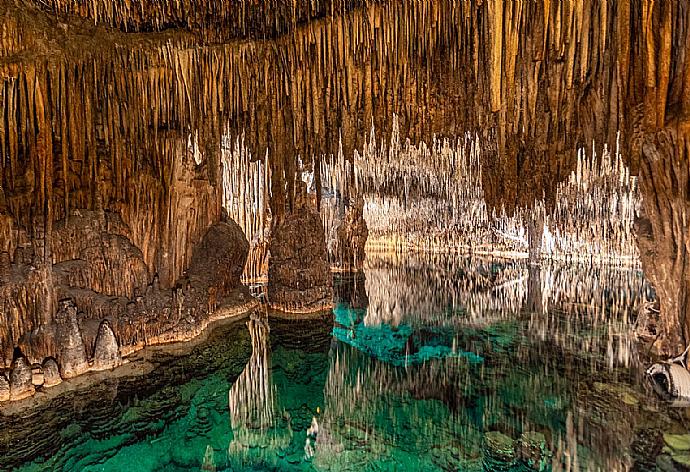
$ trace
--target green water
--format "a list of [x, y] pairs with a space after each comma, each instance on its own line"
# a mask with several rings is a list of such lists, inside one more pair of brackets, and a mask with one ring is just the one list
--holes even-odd
[[[0, 417], [0, 467], [4, 470], [40, 471], [339, 470], [497, 470], [656, 470], [658, 465], [672, 467], [658, 470], [682, 470], [678, 457], [664, 447], [663, 434], [687, 432], [686, 410], [673, 409], [658, 400], [644, 381], [634, 351], [629, 351], [612, 313], [570, 311], [554, 302], [546, 313], [525, 309], [529, 296], [521, 297], [523, 307], [516, 311], [488, 309], [501, 315], [475, 318], [465, 296], [435, 305], [414, 303], [427, 289], [417, 276], [412, 278], [417, 289], [393, 323], [369, 319], [367, 309], [395, 291], [375, 289], [358, 278], [337, 279], [335, 313], [306, 320], [288, 321], [277, 318], [245, 320], [216, 329], [207, 340], [186, 356], [157, 355], [153, 372], [142, 378], [119, 378], [64, 395], [20, 415]], [[443, 311], [432, 317], [415, 309]], [[631, 278], [639, 291], [639, 273]]]

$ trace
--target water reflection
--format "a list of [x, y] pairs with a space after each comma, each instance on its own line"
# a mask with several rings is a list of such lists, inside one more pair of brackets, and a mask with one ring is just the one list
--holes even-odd
[[[398, 259], [381, 257], [368, 260], [365, 272], [369, 311], [352, 307], [342, 297], [336, 315], [335, 335], [343, 342], [331, 351], [322, 434], [328, 440], [318, 446], [316, 463], [337, 467], [342, 457], [364, 464], [369, 456], [388, 457], [396, 468], [417, 466], [425, 470], [630, 470], [654, 462], [649, 450], [661, 451], [659, 427], [669, 425], [669, 419], [657, 409], [637, 367], [630, 331], [639, 305], [652, 295], [639, 271], [607, 267], [592, 268], [553, 265], [540, 267], [505, 261], [414, 256]], [[413, 358], [412, 351], [429, 354], [401, 364], [390, 354], [404, 337], [405, 349], [396, 352], [407, 360]], [[445, 339], [446, 350], [440, 349], [443, 329], [454, 326], [452, 340]], [[376, 350], [372, 342], [386, 347]], [[341, 289], [339, 295], [352, 293]]]
[[537, 267], [511, 261], [420, 257], [369, 259], [363, 278], [344, 276], [336, 279], [337, 307], [334, 314], [300, 321], [256, 314], [248, 320], [220, 330], [186, 356], [156, 356], [154, 370], [145, 376], [110, 381], [107, 396], [98, 388], [77, 391], [26, 413], [0, 417], [0, 468], [23, 470], [122, 470], [136, 463], [135, 470], [459, 470], [463, 471], [530, 470], [651, 470], [660, 461], [674, 461], [664, 447], [664, 433], [684, 434], [686, 410], [670, 410], [658, 401], [646, 384], [625, 336], [635, 315], [635, 307], [651, 294], [638, 272], [601, 267], [593, 278], [557, 265]]
[[228, 456], [233, 457], [242, 457], [251, 448], [274, 448], [285, 447], [290, 441], [292, 434], [289, 422], [285, 430], [285, 434], [277, 434], [274, 428], [276, 420], [276, 404], [275, 393], [276, 388], [271, 379], [269, 328], [267, 318], [254, 312], [247, 323], [247, 327], [251, 338], [252, 354], [244, 369], [229, 391], [229, 400], [230, 420], [233, 433], [233, 438], [228, 448]]
[[[368, 307], [361, 322], [365, 327], [384, 326], [486, 326], [496, 322], [518, 319], [527, 320], [527, 332], [537, 340], [552, 342], [572, 352], [603, 354], [608, 366], [621, 365], [628, 366], [635, 354], [632, 324], [655, 295], [638, 269], [603, 265], [594, 266], [565, 264], [554, 262], [537, 266], [520, 261], [489, 258], [464, 258], [433, 254], [368, 256], [364, 271]], [[357, 329], [351, 323], [349, 329]]]

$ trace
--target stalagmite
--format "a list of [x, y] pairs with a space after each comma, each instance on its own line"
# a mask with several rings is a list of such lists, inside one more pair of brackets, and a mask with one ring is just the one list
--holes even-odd
[[71, 378], [86, 372], [89, 368], [85, 347], [77, 317], [77, 308], [72, 300], [61, 300], [58, 312], [55, 316], [56, 330], [55, 342], [58, 347], [58, 359], [62, 378]]
[[45, 384], [45, 376], [41, 364], [34, 364], [31, 366], [32, 378], [32, 383], [35, 387], [39, 387]]
[[272, 228], [268, 249], [270, 253], [268, 279], [268, 299], [273, 308], [287, 312], [315, 312], [328, 309], [332, 306], [332, 278], [328, 262], [325, 235], [321, 220], [308, 196], [303, 184], [297, 187], [298, 194], [296, 208]]
[[99, 326], [94, 348], [93, 363], [91, 368], [95, 371], [112, 369], [120, 365], [122, 361], [121, 360], [119, 345], [108, 320], [103, 320]]
[[58, 385], [62, 382], [57, 362], [53, 358], [49, 358], [44, 361], [43, 365], [44, 381], [44, 387], [50, 387]]
[[33, 395], [35, 392], [35, 388], [32, 382], [32, 373], [31, 368], [24, 356], [20, 355], [14, 359], [11, 369], [10, 377], [9, 381], [10, 385], [10, 399], [15, 401], [23, 399]]
[[4, 373], [0, 373], [0, 402], [10, 401], [11, 396], [10, 389], [10, 384], [7, 378]]

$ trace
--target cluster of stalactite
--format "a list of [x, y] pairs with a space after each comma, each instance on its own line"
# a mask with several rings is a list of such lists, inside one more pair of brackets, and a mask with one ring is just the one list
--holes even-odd
[[558, 186], [553, 212], [544, 216], [544, 230], [549, 232], [544, 238], [541, 250], [556, 257], [566, 257], [577, 254], [585, 254], [593, 258], [606, 260], [610, 262], [625, 261], [636, 263], [639, 258], [639, 254], [634, 227], [635, 220], [639, 213], [641, 199], [638, 184], [638, 178], [631, 175], [619, 152], [611, 154], [605, 146], [602, 157], [597, 156], [595, 150], [589, 157], [582, 148], [578, 153], [577, 167], [566, 181]]
[[[526, 315], [529, 320], [529, 332], [537, 339], [550, 342], [569, 352], [586, 352], [599, 354], [606, 359], [609, 367], [629, 365], [635, 355], [633, 331], [629, 327], [638, 320], [639, 313], [653, 296], [650, 287], [637, 270], [612, 266], [566, 265], [560, 262], [538, 266], [519, 262], [496, 259], [458, 258], [429, 253], [399, 257], [395, 256], [369, 255], [364, 270], [368, 305], [364, 323], [369, 326], [406, 324], [445, 325], [450, 322], [462, 325], [481, 326]], [[604, 339], [599, 331], [604, 326], [609, 336]]]
[[[529, 208], [543, 196], [547, 214], [554, 208], [558, 186], [577, 168], [577, 148], [595, 143], [612, 147], [620, 130], [623, 156], [633, 173], [652, 162], [644, 146], [660, 132], [678, 131], [680, 141], [687, 135], [682, 120], [690, 108], [687, 90], [687, 0], [604, 2], [591, 0], [555, 2], [390, 0], [349, 10], [320, 2], [276, 3], [275, 14], [260, 15], [273, 4], [237, 2], [238, 14], [229, 21], [229, 31], [261, 31], [260, 23], [271, 23], [271, 40], [209, 46], [185, 31], [132, 35], [49, 15], [28, 3], [0, 2], [2, 33], [0, 76], [0, 178], [5, 201], [0, 235], [11, 233], [9, 247], [18, 247], [21, 240], [35, 241], [37, 268], [49, 266], [53, 224], [77, 209], [116, 209], [130, 228], [150, 270], [159, 273], [162, 285], [169, 286], [180, 276], [190, 255], [183, 242], [198, 240], [206, 226], [219, 219], [222, 198], [218, 183], [221, 136], [228, 130], [251, 130], [247, 138], [257, 157], [271, 150], [271, 215], [278, 221], [294, 209], [297, 155], [308, 161], [334, 151], [341, 135], [346, 156], [363, 147], [371, 122], [384, 134], [392, 132], [394, 112], [400, 117], [400, 134], [416, 142], [433, 142], [433, 133], [462, 137], [466, 131], [477, 132], [487, 151], [482, 163], [482, 184], [487, 207], [512, 216], [517, 208]], [[217, 29], [214, 19], [200, 26], [200, 15], [225, 6], [222, 2], [194, 10], [194, 4], [154, 3], [145, 11], [127, 4], [62, 2], [42, 7], [51, 12], [72, 13], [128, 30], [150, 31], [159, 28]], [[202, 150], [188, 157], [190, 173], [169, 157], [189, 151], [190, 135]], [[183, 181], [195, 195], [206, 193], [199, 203], [171, 190], [174, 179]], [[686, 317], [684, 308], [669, 318], [665, 332], [676, 331]], [[682, 240], [673, 240], [671, 258], [684, 259], [687, 252]], [[674, 311], [680, 295], [674, 292], [674, 306], [662, 300], [662, 311]], [[231, 8], [216, 16], [221, 23], [237, 10]], [[663, 157], [675, 156], [676, 150], [664, 147]], [[656, 192], [652, 181], [639, 186]], [[665, 235], [656, 230], [651, 236], [663, 239]], [[326, 18], [302, 23], [327, 13]]]
[[271, 221], [269, 204], [271, 184], [270, 166], [268, 160], [268, 151], [263, 160], [252, 160], [251, 152], [244, 142], [244, 136], [237, 136], [234, 141], [230, 136], [224, 136], [221, 160], [223, 168], [223, 205], [229, 217], [239, 224], [250, 243], [250, 251], [243, 275], [243, 281], [248, 282], [265, 280], [268, 273], [268, 239], [270, 231]]
[[640, 202], [637, 178], [631, 175], [619, 152], [612, 155], [605, 146], [601, 156], [579, 150], [576, 167], [567, 180], [556, 186], [553, 203], [549, 204], [543, 195], [535, 198], [531, 205], [508, 214], [504, 205], [499, 213], [487, 204], [482, 180], [486, 151], [475, 134], [452, 142], [447, 139], [434, 140], [429, 148], [424, 142], [415, 147], [409, 140], [401, 146], [397, 120], [394, 116], [391, 143], [377, 146], [373, 129], [361, 155], [355, 150], [354, 169], [342, 164], [330, 169], [339, 188], [347, 182], [354, 182], [351, 192], [356, 192], [365, 197], [364, 215], [370, 234], [367, 244], [370, 249], [455, 251], [481, 253], [524, 253], [536, 262], [541, 258], [595, 259], [600, 261], [636, 264], [638, 252], [634, 232], [634, 222]]
[[[217, 148], [227, 120], [236, 128], [252, 130], [247, 140], [262, 153], [266, 146], [276, 151], [273, 176], [292, 180], [298, 153], [307, 160], [325, 150], [334, 152], [341, 132], [347, 154], [363, 143], [372, 120], [385, 133], [393, 128], [389, 117], [398, 112], [402, 134], [417, 142], [435, 132], [459, 136], [467, 130], [481, 129], [497, 151], [484, 178], [489, 183], [489, 204], [499, 207], [504, 200], [509, 211], [516, 205], [517, 186], [529, 188], [524, 194], [544, 193], [552, 198], [555, 183], [564, 178], [577, 159], [569, 152], [583, 139], [607, 137], [608, 124], [584, 122], [603, 108], [594, 108], [592, 113], [576, 113], [571, 104], [597, 100], [591, 96], [627, 83], [605, 73], [603, 60], [618, 51], [614, 46], [617, 12], [611, 5], [570, 8], [564, 5], [546, 7], [538, 2], [506, 11], [499, 29], [488, 9], [494, 2], [473, 3], [383, 2], [305, 25], [272, 41], [200, 47], [188, 36], [153, 35], [146, 43], [140, 36], [128, 37], [95, 29], [102, 40], [98, 45], [86, 41], [78, 52], [72, 45], [56, 49], [47, 59], [54, 62], [67, 53], [77, 66], [48, 72], [36, 66], [36, 76], [25, 77], [25, 59], [4, 67], [3, 76], [30, 89], [5, 91], [9, 112], [26, 102], [35, 82], [58, 92], [61, 75], [67, 87], [83, 84], [84, 98], [52, 92], [50, 101], [44, 98], [52, 121], [59, 121], [62, 109], [69, 118], [54, 131], [52, 143], [66, 145], [71, 160], [95, 149], [94, 139], [102, 142], [114, 158], [155, 146], [161, 129], [196, 130], [205, 147]], [[517, 135], [537, 132], [551, 135], [561, 154], [510, 157]], [[16, 136], [27, 133], [22, 124], [36, 119], [29, 105], [25, 121], [7, 112], [5, 147], [11, 159], [28, 146]], [[493, 29], [503, 33], [504, 25], [512, 25], [514, 41], [497, 50], [493, 44]], [[576, 64], [582, 73], [553, 86], [536, 86], [544, 77], [572, 76]], [[282, 212], [284, 202], [289, 209], [293, 187], [286, 185], [287, 202], [278, 194], [275, 205]], [[540, 184], [517, 172], [517, 167], [544, 181]], [[542, 172], [533, 161], [547, 160], [549, 167]], [[131, 169], [111, 170], [125, 179]], [[78, 134], [69, 119], [80, 116]], [[589, 43], [592, 30], [604, 37]], [[506, 109], [496, 113], [497, 96]], [[88, 110], [69, 109], [81, 101]], [[126, 97], [127, 109], [116, 101]], [[10, 17], [16, 8], [4, 6]], [[590, 45], [578, 49], [577, 40]], [[605, 84], [591, 86], [593, 78]], [[63, 143], [61, 134], [73, 135]], [[91, 121], [102, 125], [92, 130]], [[491, 28], [480, 27], [487, 20]]]
[[289, 32], [301, 23], [337, 13], [341, 13], [365, 3], [361, 0], [300, 0], [296, 1], [278, 0], [266, 0], [259, 2], [240, 0], [224, 0], [216, 2], [192, 1], [172, 1], [148, 0], [134, 4], [130, 2], [99, 0], [87, 3], [70, 0], [33, 1], [33, 3], [49, 12], [61, 15], [76, 15], [129, 32], [143, 32], [158, 31], [168, 28], [181, 28], [195, 33], [203, 39], [213, 41], [243, 38], [260, 39], [270, 38]]

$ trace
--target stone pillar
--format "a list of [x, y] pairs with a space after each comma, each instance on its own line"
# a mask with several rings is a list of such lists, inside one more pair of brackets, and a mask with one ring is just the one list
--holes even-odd
[[653, 347], [656, 352], [665, 355], [678, 355], [690, 341], [690, 318], [688, 314], [690, 307], [690, 228], [688, 222], [690, 215], [690, 152], [690, 135], [686, 135], [678, 128], [669, 128], [646, 135], [643, 140], [639, 179], [642, 196], [642, 211], [640, 219], [636, 223], [640, 256], [645, 276], [654, 285], [660, 305], [658, 328], [659, 336]]
[[300, 186], [293, 211], [283, 217], [272, 229], [269, 242], [269, 266], [268, 297], [270, 305], [274, 308], [282, 311], [296, 313], [309, 313], [332, 308], [332, 277], [329, 266], [323, 225], [313, 203], [309, 201], [304, 190]]

